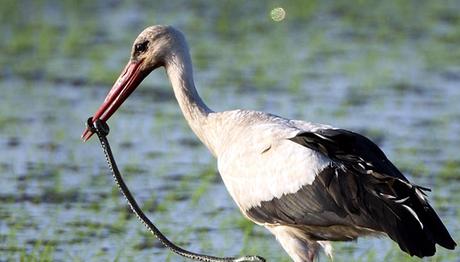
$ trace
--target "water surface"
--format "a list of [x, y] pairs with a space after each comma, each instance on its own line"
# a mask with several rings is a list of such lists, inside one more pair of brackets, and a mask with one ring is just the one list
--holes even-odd
[[[1, 7], [0, 106], [0, 261], [184, 261], [163, 248], [131, 214], [109, 175], [102, 152], [96, 140], [83, 144], [79, 139], [85, 120], [98, 106], [127, 60], [132, 41], [145, 26], [153, 24], [173, 24], [184, 32], [189, 42], [195, 67], [196, 84], [205, 101], [215, 110], [242, 108], [262, 110], [293, 118], [330, 124], [366, 134], [380, 145], [391, 160], [415, 183], [432, 188], [429, 198], [457, 242], [460, 242], [460, 155], [460, 44], [460, 5], [455, 1], [386, 1], [379, 3], [338, 4], [331, 1], [250, 2], [170, 1], [143, 1], [136, 3], [106, 0], [95, 3], [91, 1], [5, 1]], [[173, 240], [191, 250], [217, 255], [259, 254], [271, 261], [290, 261], [274, 238], [265, 230], [245, 220], [229, 196], [216, 170], [215, 160], [200, 143], [186, 124], [173, 97], [169, 83], [162, 69], [151, 74], [110, 121], [113, 149], [130, 189], [154, 221]], [[404, 254], [391, 240], [364, 238], [355, 242], [334, 244], [336, 261], [418, 261]], [[458, 261], [459, 251], [447, 251], [440, 248], [436, 256], [425, 261]], [[286, 18], [280, 22], [271, 21], [270, 10], [281, 5], [286, 10]]]

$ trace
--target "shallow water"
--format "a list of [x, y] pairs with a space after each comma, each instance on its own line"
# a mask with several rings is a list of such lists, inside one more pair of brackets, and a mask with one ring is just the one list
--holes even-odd
[[[172, 24], [180, 28], [187, 36], [194, 60], [196, 84], [205, 101], [215, 110], [247, 108], [272, 112], [286, 117], [326, 123], [364, 133], [378, 143], [394, 163], [415, 183], [432, 188], [429, 197], [456, 241], [460, 242], [460, 158], [458, 154], [460, 126], [460, 6], [456, 1], [429, 2], [414, 6], [403, 1], [390, 1], [375, 6], [365, 2], [351, 6], [323, 1], [294, 1], [285, 4], [286, 20], [273, 22], [268, 14], [278, 3], [234, 1], [211, 5], [206, 1], [180, 1], [140, 2], [134, 5], [120, 1], [82, 1], [79, 5], [70, 1], [8, 2], [1, 8], [0, 105], [0, 261], [30, 260], [57, 261], [183, 261], [163, 248], [130, 213], [108, 173], [103, 155], [96, 140], [83, 144], [79, 139], [85, 120], [97, 108], [128, 58], [131, 42], [144, 27], [151, 24]], [[228, 195], [216, 170], [215, 161], [185, 124], [162, 69], [148, 77], [110, 122], [113, 149], [130, 189], [155, 222], [172, 239], [186, 248], [216, 255], [259, 254], [271, 261], [289, 261], [273, 237], [263, 229], [246, 221]], [[389, 240], [364, 238], [355, 242], [334, 244], [337, 261], [409, 261], [413, 261]], [[458, 261], [459, 251], [449, 251], [439, 248], [437, 255], [426, 261]]]

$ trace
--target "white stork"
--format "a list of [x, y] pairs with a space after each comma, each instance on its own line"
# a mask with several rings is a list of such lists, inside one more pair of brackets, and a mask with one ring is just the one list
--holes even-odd
[[[456, 244], [428, 201], [423, 188], [409, 182], [376, 145], [366, 137], [353, 132], [325, 125], [283, 118], [269, 113], [247, 110], [216, 112], [207, 107], [198, 94], [194, 84], [191, 59], [186, 41], [182, 33], [172, 27], [159, 25], [146, 28], [136, 39], [132, 48], [130, 60], [93, 118], [107, 120], [150, 72], [159, 67], [165, 67], [179, 105], [190, 127], [218, 160], [218, 169], [228, 191], [244, 215], [252, 221], [267, 228], [277, 239], [285, 250], [294, 261], [313, 261], [321, 247], [330, 257], [332, 252], [330, 241], [342, 241], [353, 240], [360, 236], [385, 234], [395, 241], [404, 252], [420, 257], [431, 256], [436, 252], [436, 243], [448, 249], [454, 249]], [[91, 137], [92, 132], [86, 129], [81, 138], [86, 141]]]

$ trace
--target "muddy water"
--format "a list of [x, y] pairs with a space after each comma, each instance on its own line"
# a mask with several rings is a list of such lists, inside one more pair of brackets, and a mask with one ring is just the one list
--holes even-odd
[[[44, 261], [183, 261], [161, 247], [129, 211], [109, 175], [103, 155], [96, 140], [83, 144], [79, 139], [85, 120], [98, 106], [128, 58], [131, 41], [145, 25], [161, 23], [177, 25], [186, 34], [192, 49], [197, 86], [205, 101], [215, 110], [246, 108], [268, 111], [287, 117], [326, 123], [364, 133], [378, 143], [397, 166], [415, 183], [432, 188], [429, 198], [456, 240], [460, 241], [459, 205], [460, 197], [460, 137], [460, 59], [459, 6], [454, 2], [428, 3], [415, 7], [395, 1], [371, 9], [364, 2], [357, 6], [297, 1], [285, 5], [286, 19], [280, 22], [271, 21], [269, 13], [277, 5], [239, 1], [211, 6], [205, 1], [130, 4], [118, 1], [86, 2], [82, 3], [43, 1], [23, 4], [7, 2], [1, 12], [0, 103], [0, 261], [40, 259]], [[199, 142], [183, 120], [163, 71], [159, 70], [150, 75], [110, 122], [113, 149], [130, 188], [149, 215], [170, 238], [187, 248], [216, 255], [260, 254], [272, 261], [289, 261], [275, 240], [263, 229], [248, 222], [240, 215], [227, 193], [216, 171], [215, 160]], [[334, 244], [337, 261], [401, 261], [412, 260], [387, 239], [361, 239], [356, 242]], [[459, 251], [450, 252], [440, 249], [432, 261], [458, 261]]]

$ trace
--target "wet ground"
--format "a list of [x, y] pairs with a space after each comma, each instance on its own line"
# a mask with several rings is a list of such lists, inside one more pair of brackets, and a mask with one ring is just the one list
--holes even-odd
[[[364, 133], [378, 143], [394, 163], [415, 183], [432, 188], [429, 198], [457, 242], [460, 238], [460, 4], [456, 1], [384, 1], [373, 3], [362, 1], [350, 5], [321, 1], [299, 1], [284, 3], [274, 1], [223, 1], [218, 3], [202, 1], [144, 1], [134, 4], [123, 1], [78, 1], [4, 1], [0, 10], [0, 102], [0, 261], [183, 261], [163, 248], [130, 213], [108, 173], [103, 155], [96, 140], [83, 144], [79, 139], [85, 120], [98, 106], [127, 60], [132, 41], [145, 26], [153, 24], [171, 24], [180, 28], [187, 36], [194, 60], [196, 84], [205, 101], [215, 110], [246, 108], [269, 111], [286, 117], [326, 123]], [[216, 255], [259, 254], [271, 261], [290, 261], [268, 232], [244, 219], [230, 199], [216, 170], [215, 160], [199, 142], [186, 124], [173, 97], [163, 69], [150, 75], [109, 123], [112, 131], [110, 137], [118, 162], [130, 188], [149, 215], [169, 237], [186, 248]], [[389, 240], [364, 238], [354, 242], [333, 244], [337, 261], [414, 261]], [[460, 249], [448, 252], [440, 247], [436, 256], [425, 261], [459, 261]], [[271, 9], [283, 6], [287, 14], [284, 20], [275, 23], [270, 17]]]

